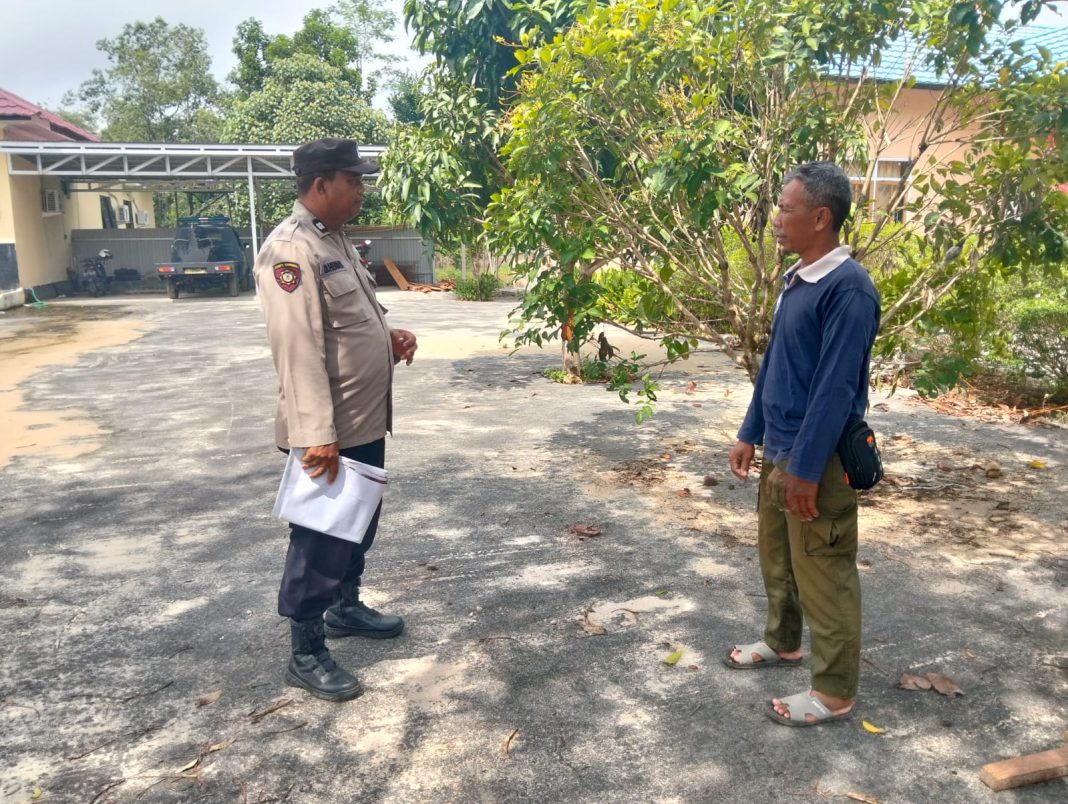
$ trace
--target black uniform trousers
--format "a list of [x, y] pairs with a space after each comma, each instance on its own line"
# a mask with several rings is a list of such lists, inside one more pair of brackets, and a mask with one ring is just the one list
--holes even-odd
[[[310, 619], [320, 616], [333, 604], [342, 585], [360, 578], [364, 570], [366, 553], [373, 544], [381, 511], [381, 503], [371, 520], [362, 543], [356, 543], [334, 537], [291, 523], [290, 542], [278, 597], [278, 610], [280, 615], [297, 620]], [[385, 437], [366, 444], [340, 449], [341, 456], [378, 467], [384, 468]]]

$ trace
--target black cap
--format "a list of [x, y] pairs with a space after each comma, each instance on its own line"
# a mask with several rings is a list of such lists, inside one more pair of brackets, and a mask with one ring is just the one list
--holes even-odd
[[297, 148], [293, 154], [293, 171], [298, 176], [324, 173], [338, 170], [361, 174], [375, 174], [380, 170], [377, 165], [362, 159], [359, 154], [357, 144], [354, 140], [326, 138], [307, 143]]

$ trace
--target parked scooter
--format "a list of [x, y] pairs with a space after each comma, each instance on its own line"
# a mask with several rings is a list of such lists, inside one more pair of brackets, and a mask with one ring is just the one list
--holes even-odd
[[371, 244], [371, 240], [363, 240], [354, 244], [360, 260], [362, 267], [369, 272], [371, 271], [371, 264], [368, 258], [369, 251]]
[[106, 262], [112, 258], [112, 253], [107, 249], [102, 249], [96, 257], [83, 258], [81, 266], [81, 284], [84, 291], [95, 297], [105, 295], [108, 291], [110, 282], [106, 270]]

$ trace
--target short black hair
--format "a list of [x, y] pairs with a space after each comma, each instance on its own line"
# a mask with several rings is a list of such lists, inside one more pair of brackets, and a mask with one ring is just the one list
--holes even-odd
[[324, 172], [301, 175], [297, 176], [296, 181], [296, 187], [298, 195], [302, 196], [311, 190], [316, 178], [321, 177], [328, 182], [334, 179], [337, 171], [332, 170]]
[[852, 192], [849, 178], [839, 166], [829, 161], [805, 163], [793, 168], [784, 176], [783, 187], [795, 179], [801, 183], [813, 207], [828, 207], [831, 211], [834, 230], [838, 233], [849, 216], [852, 205]]

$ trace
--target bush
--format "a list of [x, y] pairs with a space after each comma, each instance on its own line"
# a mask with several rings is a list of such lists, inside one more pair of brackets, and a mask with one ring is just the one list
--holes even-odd
[[469, 301], [488, 301], [492, 299], [500, 286], [500, 281], [493, 273], [484, 273], [478, 276], [457, 279], [453, 292], [457, 299]]
[[1017, 303], [1010, 313], [1014, 331], [1010, 347], [1012, 355], [1018, 361], [1028, 377], [1050, 383], [1053, 392], [1068, 392], [1068, 298], [1061, 297], [1027, 299]]

